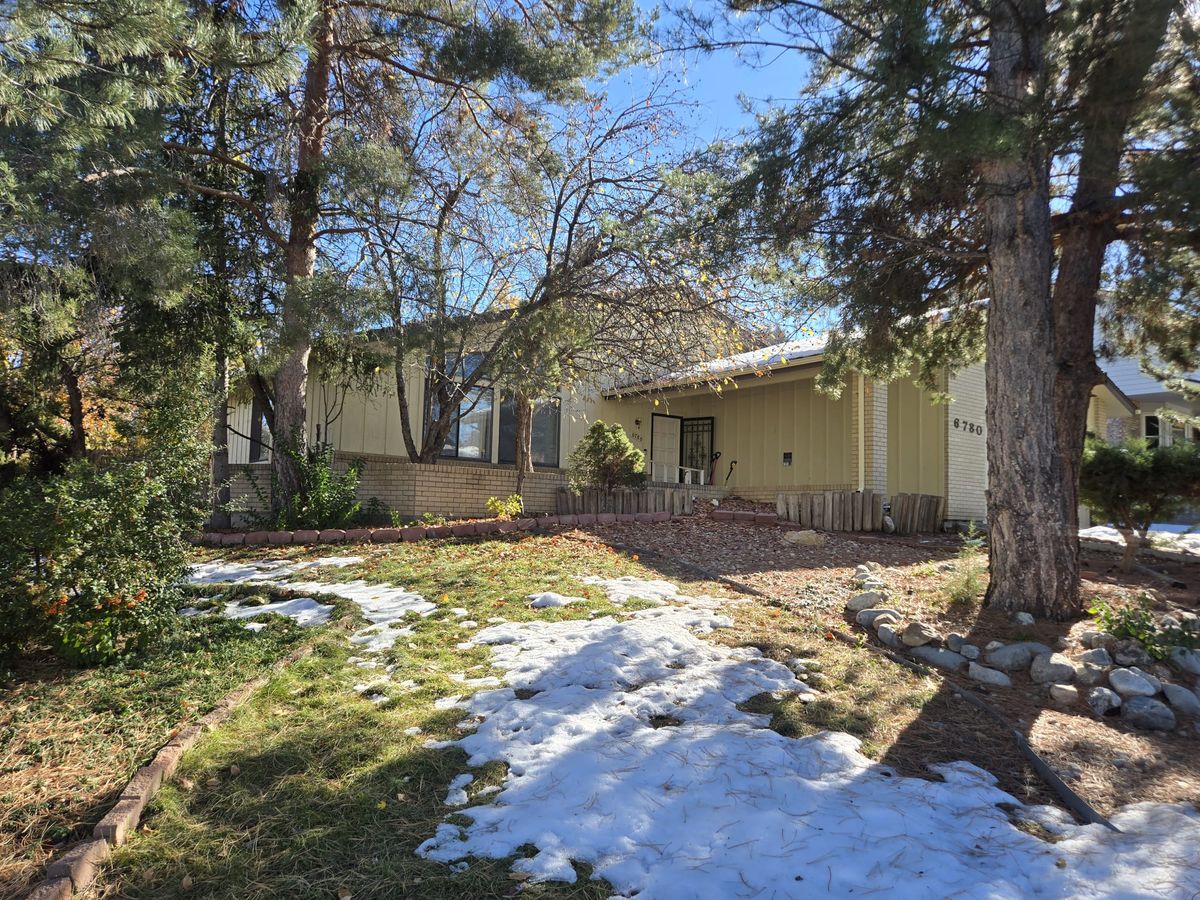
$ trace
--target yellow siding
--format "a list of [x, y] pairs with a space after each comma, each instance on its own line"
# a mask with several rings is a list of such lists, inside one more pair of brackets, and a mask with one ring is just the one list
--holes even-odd
[[[590, 418], [621, 423], [635, 444], [649, 455], [651, 416], [655, 413], [691, 418], [712, 416], [714, 420], [713, 449], [722, 453], [716, 483], [723, 486], [731, 460], [739, 463], [728, 483], [730, 490], [753, 495], [771, 495], [779, 488], [856, 487], [857, 469], [853, 432], [852, 384], [836, 400], [816, 391], [813, 383], [814, 369], [802, 372], [790, 372], [742, 383], [740, 387], [726, 386], [720, 394], [703, 387], [660, 398], [658, 406], [646, 398], [595, 401], [586, 407]], [[783, 453], [792, 452], [792, 466], [783, 465]]]
[[906, 379], [888, 384], [888, 492], [893, 495], [897, 493], [920, 493], [943, 496], [945, 487], [946, 470], [945, 405], [932, 402], [929, 394]]

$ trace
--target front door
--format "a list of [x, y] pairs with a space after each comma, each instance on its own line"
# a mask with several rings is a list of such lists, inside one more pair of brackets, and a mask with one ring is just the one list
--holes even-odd
[[651, 454], [651, 480], [677, 483], [679, 479], [681, 425], [682, 420], [678, 417], [658, 414], [653, 414], [652, 419]]
[[681, 424], [681, 466], [701, 472], [703, 480], [707, 482], [709, 473], [713, 448], [713, 430], [714, 420], [711, 416], [700, 418], [684, 418]]

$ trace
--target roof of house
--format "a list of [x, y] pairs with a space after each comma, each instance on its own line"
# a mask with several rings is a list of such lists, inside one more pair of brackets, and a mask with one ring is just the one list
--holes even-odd
[[789, 365], [800, 360], [816, 360], [823, 355], [828, 342], [824, 335], [816, 335], [810, 338], [779, 343], [728, 356], [702, 362], [684, 369], [665, 373], [657, 377], [619, 385], [606, 393], [610, 396], [661, 390], [668, 388], [723, 379]]
[[[668, 372], [658, 377], [619, 385], [604, 394], [611, 398], [625, 395], [653, 392], [751, 374], [788, 366], [799, 361], [811, 362], [818, 361], [824, 354], [828, 341], [823, 333], [808, 338], [778, 343], [732, 355], [702, 362], [682, 370]], [[1106, 373], [1103, 381], [1097, 387], [1110, 395], [1112, 400], [1124, 407], [1131, 415], [1136, 413], [1137, 406]]]

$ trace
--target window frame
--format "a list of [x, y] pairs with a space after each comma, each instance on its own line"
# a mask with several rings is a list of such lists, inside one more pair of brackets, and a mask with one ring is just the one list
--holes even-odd
[[[539, 407], [553, 404], [556, 414], [555, 454], [553, 463], [539, 462], [535, 458], [531, 461], [534, 468], [547, 469], [560, 469], [562, 461], [562, 398], [558, 394], [544, 398], [540, 398], [534, 402], [534, 417], [536, 417]], [[504, 439], [505, 408], [513, 409], [515, 419], [515, 395], [508, 393], [502, 393], [498, 414], [497, 430], [500, 437], [497, 455], [497, 463], [504, 465], [516, 465], [515, 440], [515, 429], [513, 445], [510, 450], [511, 458], [505, 459], [506, 443]], [[536, 450], [531, 455], [536, 456]]]

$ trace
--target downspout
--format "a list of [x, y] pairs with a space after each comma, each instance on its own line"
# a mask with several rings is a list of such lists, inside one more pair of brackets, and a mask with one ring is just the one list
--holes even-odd
[[860, 371], [857, 375], [858, 409], [858, 426], [857, 437], [858, 441], [857, 454], [857, 490], [862, 493], [865, 488], [865, 387], [864, 377]]

